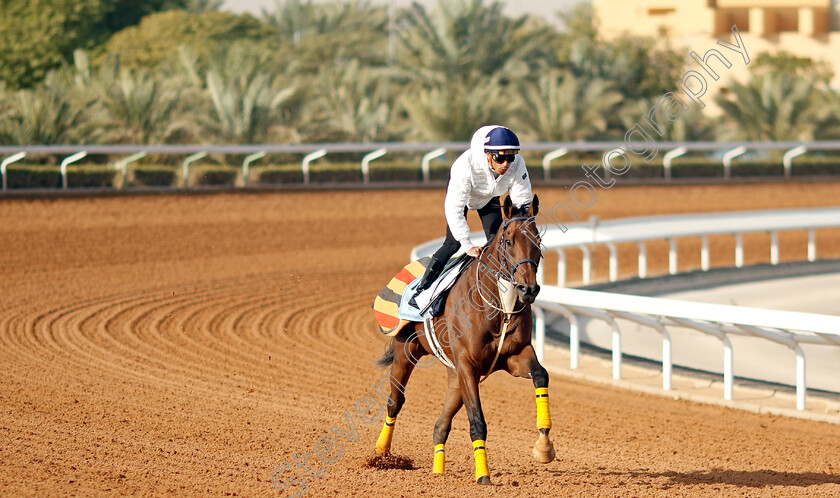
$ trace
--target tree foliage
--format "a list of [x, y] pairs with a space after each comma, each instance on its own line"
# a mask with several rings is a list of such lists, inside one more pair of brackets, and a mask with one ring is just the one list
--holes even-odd
[[[600, 39], [588, 5], [565, 17], [568, 32], [559, 32], [538, 18], [505, 16], [498, 0], [441, 0], [429, 9], [417, 2], [404, 9], [375, 5], [363, 0], [332, 1], [276, 0], [274, 12], [263, 11], [261, 18], [218, 11], [220, 0], [31, 0], [0, 0], [0, 43], [9, 50], [0, 51], [0, 144], [68, 143], [284, 143], [342, 141], [467, 141], [479, 125], [509, 124], [528, 141], [619, 140], [666, 92], [673, 91], [685, 68], [684, 51], [671, 48], [661, 39], [625, 36], [615, 40]], [[729, 93], [718, 98], [724, 122], [692, 106], [676, 120], [661, 123], [662, 139], [678, 141], [719, 138], [804, 140], [840, 137], [840, 96], [825, 85], [832, 75], [823, 63], [782, 53], [754, 57], [749, 81], [731, 84]]]
[[823, 123], [832, 118], [832, 112], [838, 111], [826, 105], [825, 91], [819, 88], [814, 78], [801, 77], [785, 72], [773, 72], [765, 71], [753, 75], [745, 82], [733, 81], [729, 94], [719, 94], [715, 100], [725, 113], [729, 127], [725, 138], [765, 141], [795, 140], [812, 141]]
[[198, 11], [214, 10], [221, 5], [221, 0], [145, 0], [141, 2], [134, 0], [2, 0], [0, 4], [0, 59], [0, 79], [13, 88], [29, 87], [42, 80], [49, 71], [70, 60], [75, 49], [92, 49], [114, 34], [130, 26], [136, 25], [142, 18], [156, 12], [175, 9]]
[[122, 65], [129, 69], [145, 68], [155, 70], [165, 63], [172, 63], [177, 57], [177, 47], [182, 45], [190, 48], [201, 60], [206, 61], [212, 57], [215, 52], [238, 40], [250, 40], [267, 43], [273, 34], [271, 29], [251, 16], [215, 11], [197, 14], [179, 10], [175, 10], [145, 16], [139, 25], [127, 28], [116, 34], [105, 44], [98, 60], [102, 62], [106, 55], [119, 57]]
[[106, 0], [2, 0], [0, 6], [0, 77], [10, 88], [22, 88], [29, 87], [44, 79], [48, 71], [57, 67], [70, 56], [76, 48], [90, 48], [101, 33], [99, 22], [108, 11]]

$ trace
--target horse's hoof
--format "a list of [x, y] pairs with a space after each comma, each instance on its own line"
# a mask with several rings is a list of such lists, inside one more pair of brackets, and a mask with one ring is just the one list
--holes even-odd
[[476, 482], [478, 483], [476, 484], [488, 485], [492, 485], [492, 483], [489, 477], [485, 475], [485, 476], [480, 477]]
[[550, 439], [546, 435], [541, 434], [538, 440], [535, 444], [532, 453], [535, 459], [539, 462], [545, 464], [552, 462], [556, 458], [556, 453], [553, 445]]

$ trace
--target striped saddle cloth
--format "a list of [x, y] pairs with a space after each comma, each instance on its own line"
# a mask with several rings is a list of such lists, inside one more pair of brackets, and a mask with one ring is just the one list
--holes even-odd
[[430, 260], [429, 256], [410, 263], [394, 276], [385, 288], [381, 290], [375, 299], [372, 308], [381, 332], [386, 335], [394, 335], [406, 324], [410, 322], [410, 320], [400, 318], [400, 304], [407, 288], [412, 282], [423, 275]]
[[386, 335], [394, 335], [405, 325], [410, 322], [423, 322], [426, 317], [430, 318], [434, 312], [429, 308], [436, 308], [435, 302], [445, 298], [440, 296], [450, 288], [473, 259], [464, 254], [449, 261], [439, 277], [432, 285], [417, 298], [417, 302], [421, 309], [413, 307], [407, 303], [409, 297], [413, 294], [420, 277], [424, 274], [430, 258], [426, 257], [410, 263], [403, 268], [376, 297], [372, 307], [381, 332]]

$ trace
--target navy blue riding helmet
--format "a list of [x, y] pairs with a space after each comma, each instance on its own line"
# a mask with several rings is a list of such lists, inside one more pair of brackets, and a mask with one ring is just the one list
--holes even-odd
[[485, 144], [485, 151], [492, 151], [520, 149], [520, 142], [516, 135], [509, 129], [505, 127], [497, 127], [489, 132]]

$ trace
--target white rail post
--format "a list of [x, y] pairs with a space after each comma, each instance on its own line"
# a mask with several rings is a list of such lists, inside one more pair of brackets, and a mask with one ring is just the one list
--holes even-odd
[[796, 356], [796, 409], [801, 411], [806, 410], [807, 404], [806, 367], [806, 361], [803, 350], [797, 343], [794, 349]]
[[612, 378], [615, 380], [621, 380], [622, 361], [621, 340], [621, 331], [614, 317], [610, 316], [610, 323], [612, 327]]
[[678, 272], [678, 252], [677, 243], [674, 238], [669, 238], [669, 274], [674, 275]]
[[583, 255], [582, 260], [582, 276], [583, 284], [587, 285], [591, 283], [592, 274], [591, 255], [591, 251], [587, 245], [579, 245], [580, 249]]
[[544, 359], [544, 349], [546, 325], [545, 318], [545, 313], [543, 309], [538, 307], [533, 307], [535, 318], [534, 322], [535, 332], [535, 338], [536, 346], [535, 351], [537, 358], [541, 363]]
[[62, 179], [62, 189], [68, 189], [67, 174], [67, 169], [68, 165], [74, 163], [88, 155], [86, 151], [80, 151], [64, 159], [61, 163], [60, 167], [60, 171]]
[[302, 163], [302, 167], [303, 183], [308, 185], [310, 182], [310, 163], [315, 160], [324, 156], [328, 153], [326, 149], [319, 149], [304, 156]]
[[610, 242], [606, 244], [609, 250], [609, 281], [613, 282], [618, 280], [618, 254], [617, 247], [614, 243]]
[[743, 237], [739, 232], [734, 234], [736, 240], [735, 257], [735, 264], [738, 269], [744, 266], [744, 248]]
[[678, 147], [666, 153], [663, 158], [664, 179], [669, 182], [672, 178], [672, 160], [687, 153], [686, 147]]
[[427, 184], [430, 180], [430, 161], [445, 154], [447, 150], [441, 147], [425, 154], [422, 159], [421, 165], [422, 169], [423, 182]]
[[579, 368], [580, 364], [580, 333], [579, 322], [575, 313], [571, 312], [567, 317], [570, 324], [570, 334], [569, 338], [570, 342], [570, 369], [574, 370]]
[[566, 255], [564, 249], [558, 249], [557, 252], [558, 256], [557, 277], [557, 285], [560, 287], [565, 287], [566, 279]]
[[550, 162], [554, 159], [564, 156], [568, 153], [568, 148], [561, 148], [552, 151], [545, 155], [542, 162], [543, 168], [543, 180], [550, 180], [550, 169], [551, 167]]
[[710, 253], [708, 237], [705, 235], [701, 235], [701, 271], [708, 271], [710, 268]]
[[4, 159], [0, 165], [0, 173], [2, 173], [2, 189], [3, 191], [7, 190], [7, 167], [11, 164], [22, 159], [26, 156], [26, 152], [22, 151], [14, 154]]
[[639, 278], [646, 278], [647, 274], [647, 256], [646, 245], [642, 242], [638, 242], [639, 251], [638, 260], [638, 274]]
[[189, 165], [194, 162], [207, 156], [207, 152], [203, 151], [191, 155], [186, 158], [185, 159], [182, 165], [182, 169], [183, 187], [188, 189], [189, 183]]
[[778, 233], [775, 231], [770, 231], [771, 240], [770, 255], [771, 265], [779, 265], [779, 246]]
[[724, 179], [731, 179], [731, 163], [734, 158], [744, 154], [746, 152], [746, 148], [744, 146], [740, 146], [725, 153], [723, 157], [724, 175]]
[[812, 262], [816, 261], [817, 254], [816, 247], [816, 235], [814, 229], [808, 229], [808, 240], [807, 253], [808, 261]]
[[660, 323], [659, 331], [660, 331], [663, 337], [662, 352], [663, 374], [663, 390], [667, 391], [672, 390], [673, 362], [672, 355], [672, 343], [670, 335], [666, 328]]
[[129, 156], [128, 157], [117, 162], [116, 166], [121, 172], [122, 186], [120, 187], [124, 189], [127, 183], [128, 169], [128, 164], [139, 160], [147, 156], [147, 152], [143, 151]]
[[783, 156], [784, 175], [785, 179], [790, 179], [792, 175], [792, 160], [796, 157], [800, 156], [807, 152], [807, 148], [803, 145], [801, 145], [796, 147], [785, 152]]
[[369, 184], [369, 166], [370, 162], [376, 159], [381, 157], [387, 153], [387, 148], [380, 148], [365, 155], [362, 160], [361, 164], [361, 168], [363, 179], [364, 184]]
[[734, 397], [734, 364], [732, 344], [728, 337], [724, 333], [722, 340], [724, 348], [724, 363], [723, 367], [724, 371], [724, 399], [728, 401], [732, 401]]
[[243, 180], [243, 187], [247, 187], [250, 171], [250, 165], [252, 162], [262, 158], [267, 155], [267, 151], [260, 151], [249, 155], [244, 159], [242, 168]]

